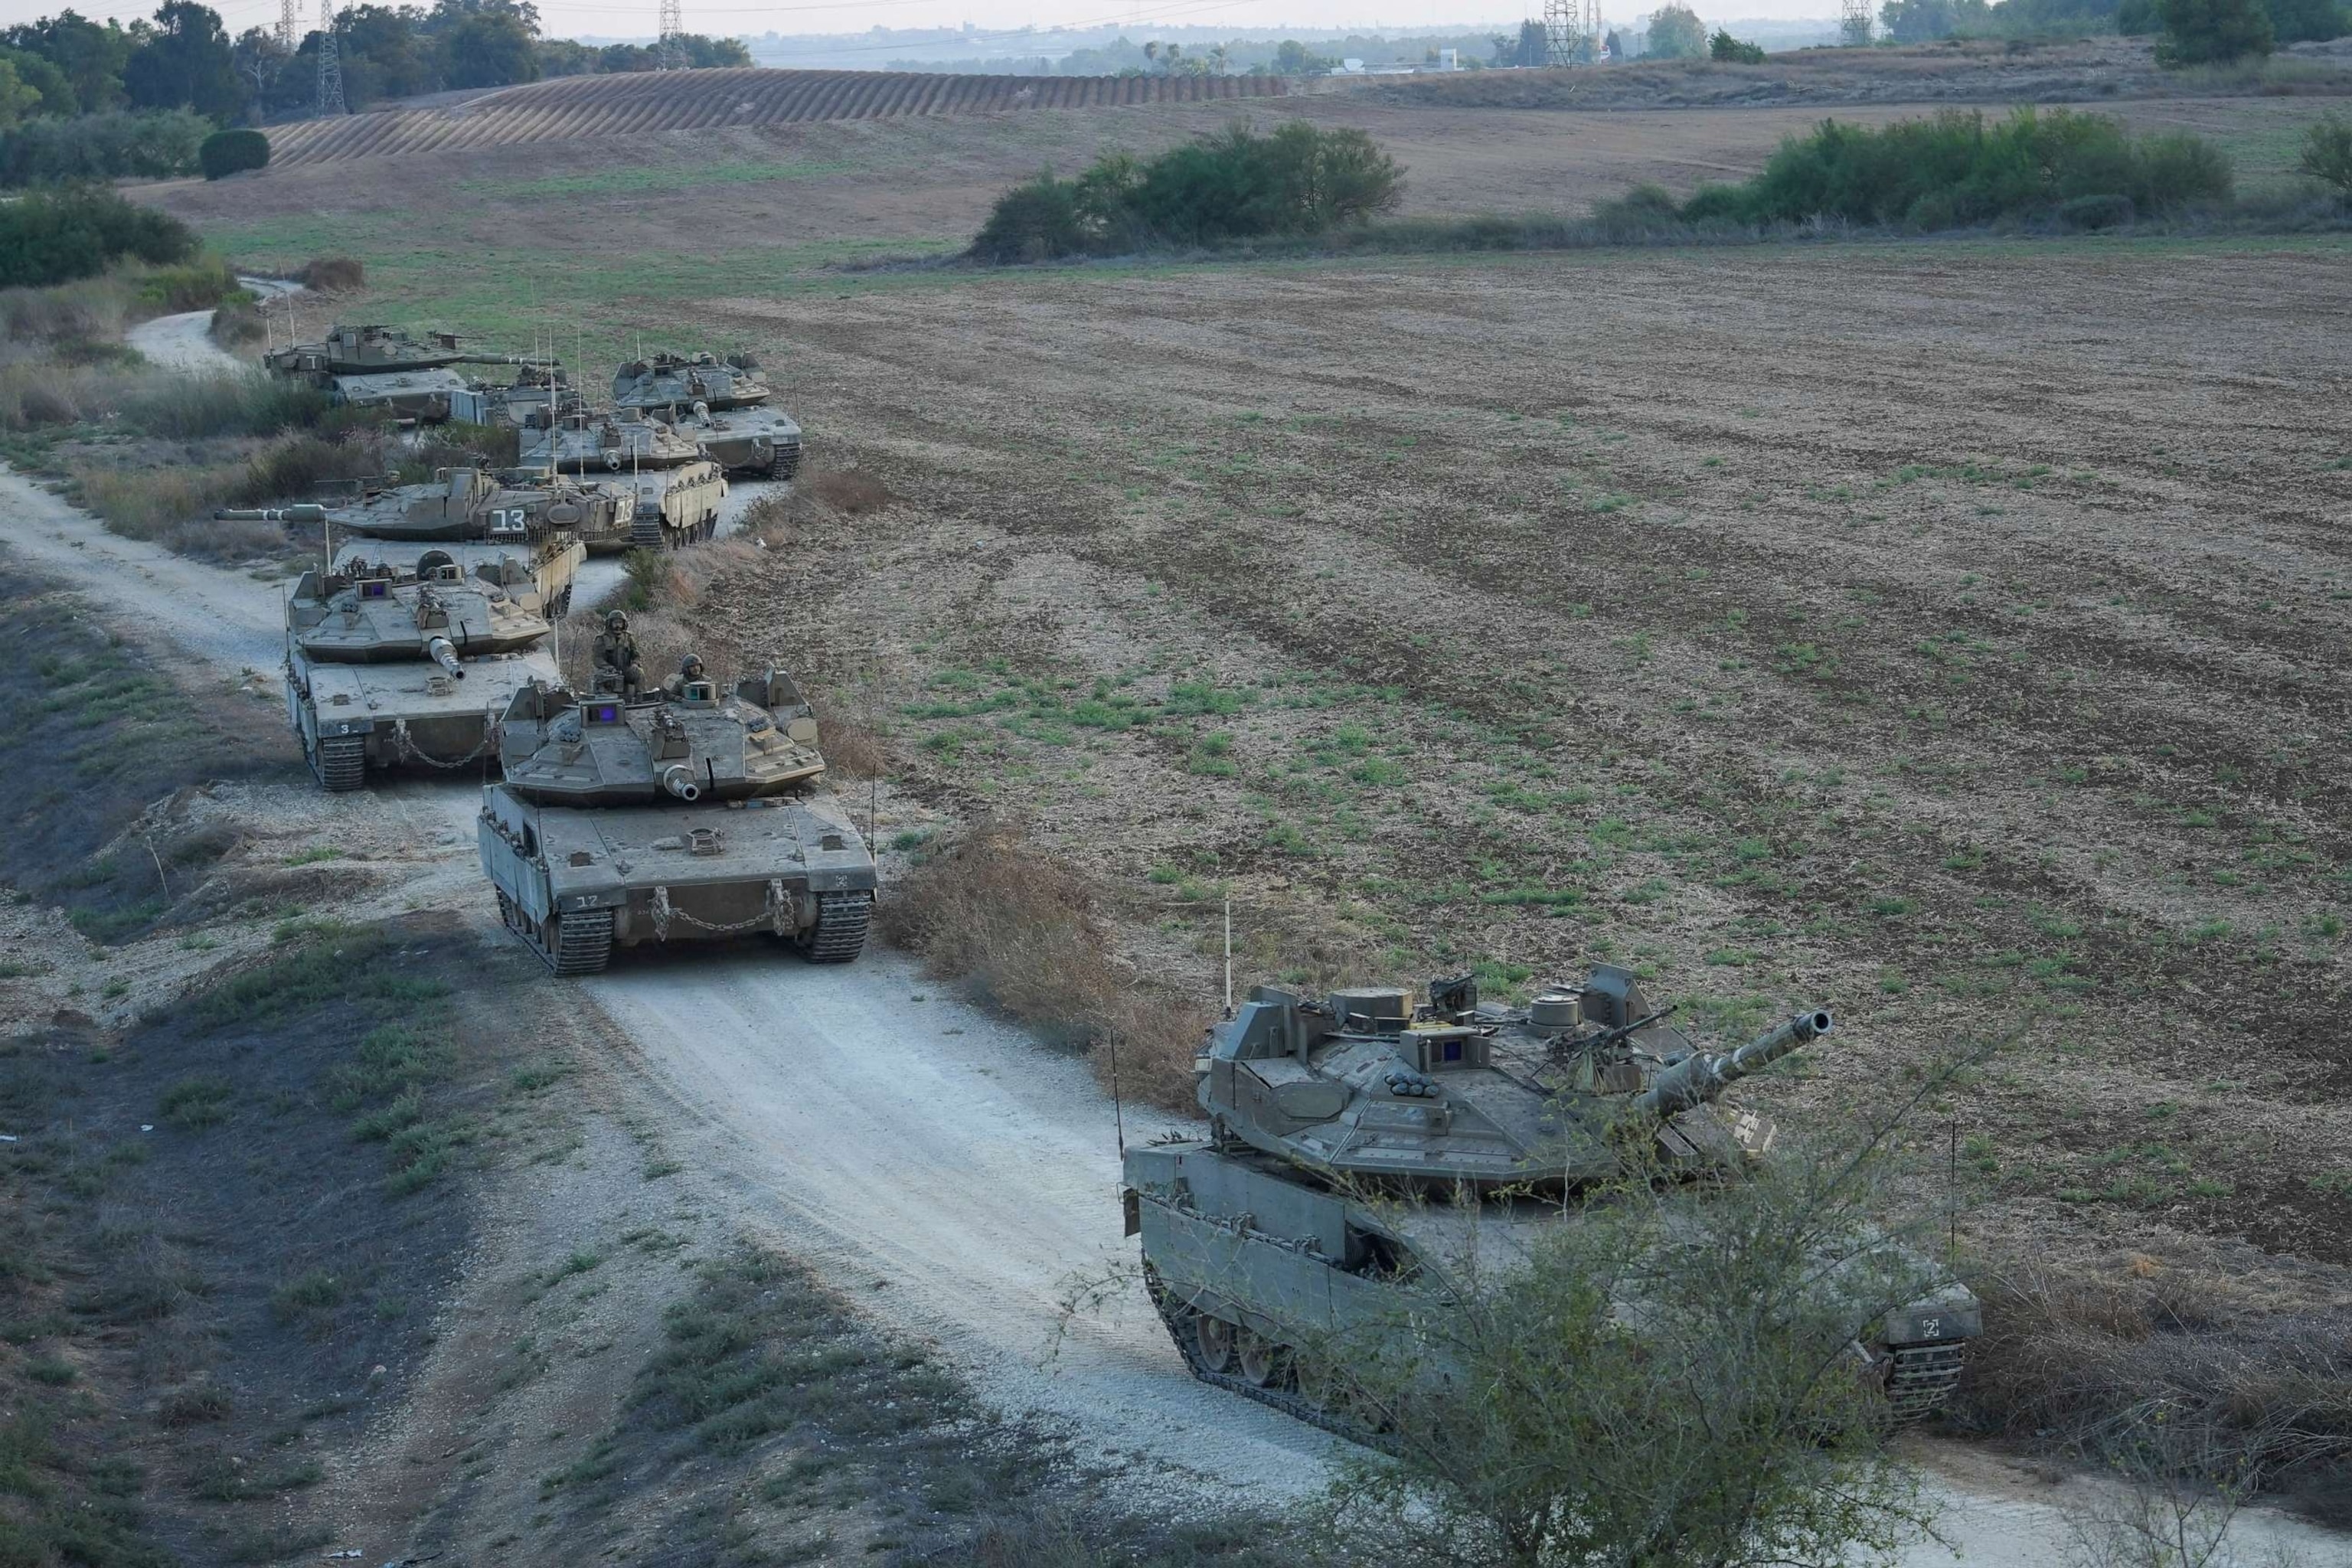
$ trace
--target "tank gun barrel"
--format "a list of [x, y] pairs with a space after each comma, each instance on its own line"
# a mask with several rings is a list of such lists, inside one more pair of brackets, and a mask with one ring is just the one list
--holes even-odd
[[453, 678], [460, 679], [465, 679], [465, 673], [454, 646], [447, 637], [436, 635], [427, 637], [424, 649], [430, 658]]
[[682, 801], [691, 803], [698, 799], [702, 791], [691, 770], [684, 764], [673, 763], [661, 773], [661, 784], [666, 792]]
[[214, 514], [215, 521], [256, 521], [302, 524], [324, 523], [327, 516], [326, 507], [314, 503], [305, 503], [278, 509], [217, 509]]
[[1760, 1070], [1833, 1029], [1832, 1016], [1827, 1010], [1814, 1009], [1800, 1013], [1727, 1055], [1696, 1052], [1660, 1072], [1634, 1102], [1643, 1111], [1664, 1118], [1716, 1099], [1728, 1085]]

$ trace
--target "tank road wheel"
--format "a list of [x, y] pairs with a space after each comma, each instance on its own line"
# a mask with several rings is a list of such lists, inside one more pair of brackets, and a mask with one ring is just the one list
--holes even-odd
[[309, 751], [309, 760], [320, 786], [328, 792], [339, 793], [353, 791], [363, 787], [365, 773], [365, 737], [345, 736], [320, 737]]
[[810, 963], [852, 963], [860, 954], [867, 934], [873, 899], [869, 891], [819, 893], [817, 923], [800, 943], [803, 955]]
[[1242, 1376], [1253, 1385], [1260, 1388], [1276, 1387], [1281, 1384], [1288, 1357], [1284, 1346], [1245, 1327], [1234, 1331], [1235, 1349]]
[[1195, 1312], [1193, 1319], [1194, 1348], [1203, 1367], [1212, 1373], [1229, 1373], [1236, 1363], [1235, 1345], [1236, 1327], [1205, 1312]]

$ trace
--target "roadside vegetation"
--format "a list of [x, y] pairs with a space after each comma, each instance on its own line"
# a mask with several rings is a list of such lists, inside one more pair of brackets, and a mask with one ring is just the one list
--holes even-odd
[[188, 227], [166, 215], [131, 203], [108, 190], [83, 188], [53, 193], [37, 193], [0, 204], [0, 289], [42, 287], [97, 275], [121, 261], [135, 261], [159, 266], [188, 262], [198, 253], [197, 238]]

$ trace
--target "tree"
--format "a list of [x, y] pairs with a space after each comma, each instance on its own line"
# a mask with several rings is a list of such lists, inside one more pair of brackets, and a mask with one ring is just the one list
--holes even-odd
[[1664, 58], [1699, 58], [1707, 52], [1707, 36], [1703, 24], [1695, 12], [1685, 5], [1669, 5], [1653, 14], [1649, 22], [1647, 53], [1652, 57]]
[[1726, 29], [1719, 28], [1709, 40], [1709, 57], [1718, 62], [1750, 64], [1762, 64], [1765, 58], [1765, 52], [1759, 45], [1736, 38]]
[[121, 81], [124, 66], [142, 40], [141, 36], [110, 20], [102, 26], [67, 8], [57, 16], [8, 28], [0, 42], [46, 59], [71, 86], [79, 112], [92, 113], [121, 106], [125, 101]]
[[533, 34], [524, 21], [512, 12], [484, 10], [462, 16], [442, 31], [436, 41], [443, 64], [442, 79], [451, 88], [492, 87], [538, 79], [540, 73]]
[[2262, 0], [2157, 0], [2164, 29], [2155, 49], [2158, 64], [2169, 68], [2209, 63], [2224, 63], [2251, 56], [2265, 57], [2273, 51], [2275, 37], [2270, 16]]
[[20, 85], [33, 95], [33, 101], [22, 110], [24, 117], [72, 115], [78, 111], [78, 101], [72, 85], [50, 61], [39, 55], [26, 50], [0, 47], [0, 62], [9, 66]]
[[0, 132], [12, 129], [24, 118], [35, 111], [42, 99], [39, 91], [18, 77], [13, 65], [5, 59], [0, 59]]
[[1313, 54], [1297, 39], [1285, 39], [1277, 46], [1273, 63], [1276, 73], [1286, 76], [1302, 76], [1327, 72], [1333, 63], [1328, 58]]
[[2339, 0], [2268, 0], [2267, 8], [2278, 45], [2309, 41], [2329, 41], [2352, 31], [2352, 16]]
[[1325, 1363], [1369, 1370], [1355, 1395], [1388, 1420], [1399, 1463], [1353, 1465], [1339, 1488], [1342, 1512], [1403, 1561], [1494, 1563], [1526, 1568], [1706, 1564], [1717, 1568], [1886, 1560], [1926, 1518], [1913, 1475], [1889, 1447], [1885, 1409], [1856, 1372], [1851, 1346], [1877, 1318], [1939, 1291], [1949, 1274], [1877, 1226], [1898, 1118], [1848, 1143], [1793, 1152], [1733, 1182], [1677, 1186], [1644, 1178], [1576, 1195], [1552, 1222], [1516, 1222], [1511, 1240], [1464, 1235], [1445, 1309], [1347, 1334]]
[[2297, 172], [2335, 186], [2341, 195], [2352, 199], [2352, 118], [2331, 112], [2305, 130], [2297, 166]]
[[194, 0], [167, 0], [155, 11], [153, 34], [125, 61], [121, 86], [131, 105], [143, 109], [188, 108], [220, 121], [241, 115], [247, 96], [235, 66], [231, 46], [217, 13]]

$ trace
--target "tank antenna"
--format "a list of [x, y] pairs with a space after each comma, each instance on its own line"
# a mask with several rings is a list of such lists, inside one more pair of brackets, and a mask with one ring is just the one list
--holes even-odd
[[1224, 992], [1223, 1016], [1229, 1020], [1234, 1016], [1232, 963], [1232, 901], [1229, 894], [1224, 900], [1223, 919], [1223, 988]]
[[1124, 1154], [1123, 1108], [1115, 1028], [1106, 1030], [1106, 1037], [1111, 1071], [1111, 1084], [1115, 1119], [1115, 1130], [1118, 1152], [1123, 1162]]

